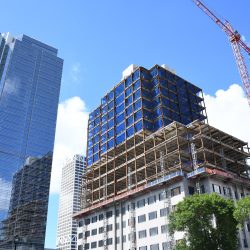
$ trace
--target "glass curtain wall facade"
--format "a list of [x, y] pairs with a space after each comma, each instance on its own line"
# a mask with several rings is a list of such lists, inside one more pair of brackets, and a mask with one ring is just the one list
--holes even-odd
[[0, 34], [0, 242], [4, 240], [2, 233], [2, 222], [6, 217], [8, 213], [12, 184], [12, 179], [15, 173], [23, 166], [27, 157], [41, 157], [49, 152], [53, 151], [58, 102], [62, 75], [63, 60], [57, 56], [57, 49], [43, 43], [25, 35], [18, 37], [14, 37], [8, 34]]
[[89, 117], [88, 130], [87, 159], [87, 166], [91, 165], [100, 159], [102, 155], [135, 134], [142, 131], [151, 133], [175, 121], [179, 122], [186, 125], [195, 120], [207, 120], [202, 90], [196, 86], [192, 84], [166, 69], [156, 64], [150, 71], [140, 66], [131, 74], [114, 87], [109, 93], [102, 98], [100, 106], [91, 113]]
[[33, 158], [31, 157], [27, 159], [25, 165], [14, 174], [12, 182], [12, 189], [9, 210], [7, 219], [3, 221], [3, 229], [6, 248], [12, 246], [13, 235], [18, 236], [19, 244], [17, 245], [24, 245], [26, 249], [30, 249], [43, 250], [44, 248], [45, 234], [47, 218], [48, 198], [49, 194], [52, 158], [52, 153], [49, 153], [41, 158]]

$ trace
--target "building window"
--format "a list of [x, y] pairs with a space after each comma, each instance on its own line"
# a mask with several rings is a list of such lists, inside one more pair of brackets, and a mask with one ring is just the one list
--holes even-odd
[[101, 227], [99, 229], [99, 234], [103, 233], [104, 229], [105, 228]]
[[118, 208], [116, 211], [116, 216], [119, 216], [120, 214], [120, 210]]
[[92, 237], [94, 235], [97, 235], [97, 229], [93, 229], [91, 233]]
[[162, 208], [164, 209], [160, 209], [160, 217], [162, 217], [167, 216], [169, 212], [169, 208]]
[[166, 192], [164, 191], [160, 193], [159, 194], [159, 201], [164, 200], [166, 197]]
[[169, 250], [170, 248], [170, 244], [167, 242], [163, 242], [162, 245], [162, 250]]
[[85, 237], [89, 237], [90, 235], [90, 231], [86, 231], [85, 233]]
[[82, 239], [83, 237], [83, 233], [79, 233], [78, 235], [78, 239]]
[[149, 220], [152, 220], [157, 218], [157, 211], [152, 211], [154, 212], [151, 212], [148, 214]]
[[99, 214], [99, 221], [103, 220], [103, 214]]
[[192, 195], [195, 193], [195, 188], [191, 186], [188, 186], [189, 194]]
[[138, 217], [138, 223], [141, 223], [146, 221], [146, 215], [144, 214], [139, 216]]
[[152, 244], [154, 245], [150, 245], [150, 250], [159, 250], [159, 244]]
[[85, 243], [85, 249], [89, 249], [89, 243]]
[[137, 201], [137, 208], [140, 208], [145, 206], [145, 199], [144, 199]]
[[95, 217], [92, 217], [92, 223], [98, 222], [97, 221], [97, 216], [93, 216]]
[[143, 230], [138, 232], [139, 239], [144, 238], [148, 235], [146, 235], [146, 230]]
[[107, 219], [108, 218], [111, 218], [113, 213], [111, 212], [113, 211], [108, 211], [106, 214]]
[[223, 194], [226, 196], [231, 197], [231, 189], [227, 187], [223, 187]]
[[215, 192], [219, 194], [221, 194], [221, 187], [219, 185], [213, 184], [212, 183], [213, 192]]
[[83, 226], [83, 221], [79, 221], [78, 226], [81, 227]]
[[171, 190], [171, 197], [178, 195], [181, 193], [181, 189], [180, 186], [172, 189]]
[[158, 227], [153, 227], [155, 228], [150, 228], [149, 230], [150, 236], [153, 236], [158, 235]]
[[122, 228], [125, 228], [126, 226], [126, 221], [122, 221]]
[[83, 250], [83, 245], [79, 245], [78, 248], [78, 250]]
[[152, 204], [156, 202], [156, 196], [154, 195], [149, 197], [148, 198], [148, 205]]
[[107, 245], [112, 245], [113, 243], [113, 239], [112, 238], [108, 238], [107, 241]]
[[126, 235], [123, 235], [122, 238], [122, 242], [125, 243], [126, 241]]
[[85, 220], [85, 225], [89, 225], [90, 223], [90, 218], [86, 219]]
[[107, 226], [107, 231], [112, 231], [112, 226], [114, 225], [110, 224], [108, 225]]
[[91, 242], [91, 249], [93, 249], [97, 247], [97, 242]]
[[167, 229], [167, 225], [162, 225], [161, 228], [161, 232], [162, 234], [167, 233], [168, 227]]
[[116, 237], [115, 242], [115, 244], [120, 244], [120, 237]]
[[122, 207], [121, 212], [123, 216], [126, 212], [126, 208], [124, 207]]
[[102, 247], [103, 245], [103, 240], [100, 240], [98, 243], [98, 247]]
[[116, 223], [116, 230], [119, 230], [120, 226], [120, 224], [118, 223]]
[[138, 248], [140, 249], [138, 250], [147, 250], [147, 246], [142, 246]]

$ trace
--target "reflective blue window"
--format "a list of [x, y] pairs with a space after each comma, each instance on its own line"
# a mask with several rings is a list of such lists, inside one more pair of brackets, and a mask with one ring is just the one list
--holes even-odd
[[102, 114], [103, 114], [107, 113], [108, 109], [108, 106], [106, 105], [102, 107]]
[[125, 117], [123, 112], [122, 114], [118, 115], [115, 120], [116, 120], [116, 124], [118, 124], [122, 122], [122, 120], [123, 122]]
[[131, 85], [128, 89], [127, 88], [125, 92], [126, 96], [126, 97], [130, 95], [133, 91], [132, 86]]
[[98, 118], [95, 119], [95, 126], [99, 124], [101, 120], [99, 116]]
[[125, 81], [125, 86], [127, 87], [131, 85], [132, 81], [132, 77], [130, 76], [126, 78]]
[[102, 123], [105, 123], [107, 120], [107, 115], [103, 115], [101, 119]]
[[112, 90], [108, 95], [108, 100], [110, 101], [114, 99], [114, 92]]
[[152, 69], [150, 73], [152, 77], [153, 77], [157, 76], [158, 72], [157, 67], [153, 68], [155, 69]]
[[136, 123], [135, 126], [135, 132], [137, 132], [141, 130], [142, 128], [142, 121], [140, 121]]
[[152, 112], [149, 111], [145, 109], [143, 109], [144, 118], [148, 120], [152, 120]]
[[96, 162], [99, 158], [99, 156], [97, 152], [93, 157], [93, 161]]
[[116, 114], [118, 114], [122, 112], [123, 111], [125, 107], [124, 102], [122, 104], [116, 107]]
[[150, 100], [152, 99], [152, 93], [148, 91], [144, 90], [142, 92], [142, 97], [144, 97]]
[[122, 83], [118, 85], [115, 89], [115, 95], [117, 96], [121, 94], [124, 90], [124, 84], [122, 81]]
[[105, 124], [103, 124], [101, 128], [101, 132], [103, 133], [107, 131], [107, 123]]
[[158, 78], [156, 78], [152, 80], [153, 87], [158, 86]]
[[124, 140], [125, 142], [125, 133], [120, 134], [122, 135], [117, 136], [116, 140], [116, 144], [118, 145], [122, 143]]
[[140, 73], [141, 78], [148, 79], [150, 79], [150, 75], [149, 72], [143, 69], [142, 70], [141, 68]]
[[133, 81], [137, 80], [139, 78], [140, 74], [139, 68], [138, 70], [136, 70], [133, 74]]
[[99, 140], [99, 136], [98, 135], [93, 138], [93, 142], [94, 144], [98, 142]]
[[134, 103], [134, 109], [135, 111], [139, 109], [140, 107], [141, 109], [141, 99], [139, 100]]
[[134, 85], [134, 91], [138, 89], [138, 87], [139, 89], [141, 84], [140, 80], [139, 80], [135, 82]]
[[133, 124], [133, 116], [130, 116], [130, 117], [126, 119], [126, 125], [127, 127]]
[[98, 153], [99, 147], [99, 146], [100, 145], [96, 144], [93, 149], [95, 154], [97, 151]]
[[110, 128], [114, 126], [114, 119], [110, 119], [112, 120], [108, 121], [108, 128]]
[[141, 96], [141, 92], [139, 88], [134, 94], [134, 101], [140, 98]]
[[104, 143], [107, 139], [106, 138], [106, 134], [103, 134], [101, 137], [101, 143]]
[[107, 150], [107, 145], [105, 144], [101, 146], [101, 154], [105, 153]]
[[134, 115], [134, 120], [136, 121], [142, 118], [142, 111], [141, 110], [137, 111]]
[[132, 126], [126, 130], [126, 132], [127, 138], [133, 135], [134, 133], [134, 127]]
[[152, 130], [153, 131], [154, 126], [152, 125], [154, 124], [148, 121], [144, 121], [144, 128], [147, 130]]
[[153, 108], [152, 107], [152, 102], [148, 100], [144, 99], [143, 100], [143, 106], [149, 109]]
[[114, 139], [112, 139], [108, 141], [107, 146], [108, 144], [108, 149], [115, 147], [114, 146]]
[[120, 134], [121, 132], [125, 130], [125, 123], [122, 123], [116, 127], [116, 134]]
[[108, 131], [108, 139], [112, 138], [114, 135], [114, 129], [112, 129]]
[[159, 68], [158, 71], [158, 73], [161, 78], [165, 78], [166, 76], [166, 70], [165, 69]]
[[114, 111], [113, 110], [109, 112], [108, 115], [108, 119], [110, 119], [114, 117]]
[[109, 110], [113, 109], [114, 105], [114, 101], [112, 101], [108, 104], [108, 108]]
[[122, 103], [124, 99], [124, 94], [121, 94], [120, 96], [116, 98], [115, 103], [116, 101], [116, 105], [118, 105]]
[[101, 101], [102, 105], [107, 103], [107, 97], [106, 96], [102, 98]]
[[128, 97], [129, 98], [126, 98], [125, 102], [127, 107], [128, 106], [131, 104], [132, 104], [133, 100], [132, 99], [132, 95]]
[[130, 105], [127, 109], [126, 107], [126, 116], [128, 116], [132, 114], [133, 110], [132, 104], [131, 107]]

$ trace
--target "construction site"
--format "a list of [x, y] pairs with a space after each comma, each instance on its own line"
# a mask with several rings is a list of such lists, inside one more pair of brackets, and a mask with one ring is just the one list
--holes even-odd
[[[82, 178], [81, 210], [73, 216], [78, 220], [78, 249], [96, 248], [105, 249], [147, 249], [160, 250], [173, 249], [177, 241], [182, 239], [184, 234], [178, 233], [171, 235], [163, 227], [168, 224], [169, 213], [175, 209], [176, 204], [185, 197], [194, 193], [207, 193], [216, 192], [225, 197], [229, 197], [236, 200], [250, 193], [250, 168], [247, 162], [250, 156], [249, 147], [247, 143], [208, 124], [202, 90], [181, 78], [167, 69], [156, 65], [147, 72], [149, 76], [145, 81], [145, 68], [139, 67], [130, 67], [131, 71], [108, 95], [113, 92], [112, 97], [104, 102], [90, 114], [88, 134], [88, 162]], [[243, 230], [240, 234], [239, 246], [248, 247], [249, 235]], [[140, 223], [141, 216], [145, 217], [144, 222], [152, 219], [153, 212], [156, 226], [148, 229], [148, 223]], [[143, 235], [159, 235], [149, 239], [146, 245], [144, 239], [139, 237], [143, 230]], [[136, 119], [137, 112], [141, 112], [140, 118]], [[139, 88], [140, 96], [134, 97]], [[127, 79], [131, 79], [130, 84], [126, 85]], [[99, 226], [99, 234], [94, 236], [97, 230]], [[111, 127], [106, 125], [113, 121]], [[131, 102], [126, 101], [132, 96]], [[131, 112], [125, 111], [132, 107]], [[128, 227], [124, 226], [127, 219]], [[134, 107], [140, 101], [140, 106]], [[123, 119], [116, 119], [122, 115]], [[116, 140], [123, 135], [123, 139]], [[127, 123], [131, 119], [133, 123]], [[135, 74], [139, 75], [134, 79]], [[120, 109], [120, 105], [125, 105]], [[132, 129], [133, 133], [128, 133]]]
[[[107, 152], [99, 162], [86, 169], [85, 181], [82, 187], [89, 192], [84, 192], [85, 198], [81, 200], [87, 204], [82, 203], [82, 207], [90, 206], [88, 210], [97, 204], [101, 207], [108, 202], [112, 202], [121, 196], [125, 193], [129, 196], [131, 192], [152, 182], [159, 180], [166, 175], [170, 175], [176, 171], [180, 171], [185, 175], [197, 169], [202, 168], [218, 169], [225, 172], [229, 172], [237, 179], [250, 184], [249, 179], [249, 173], [250, 169], [246, 161], [250, 155], [247, 143], [206, 124], [196, 120], [187, 126], [174, 122], [152, 134], [146, 131], [136, 134], [114, 149]], [[164, 164], [163, 168], [161, 165], [161, 160]]]

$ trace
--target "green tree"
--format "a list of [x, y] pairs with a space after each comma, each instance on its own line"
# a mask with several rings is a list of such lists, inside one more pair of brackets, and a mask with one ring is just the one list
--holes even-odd
[[242, 226], [244, 221], [248, 218], [250, 217], [250, 196], [248, 196], [241, 199], [237, 202], [236, 208], [234, 212], [234, 218], [238, 221], [239, 225], [241, 225]]
[[170, 233], [174, 233], [174, 231], [185, 231], [188, 244], [186, 244], [184, 240], [181, 244], [177, 244], [176, 249], [201, 250], [233, 250], [237, 249], [237, 220], [233, 217], [234, 207], [233, 200], [225, 199], [214, 193], [210, 194], [203, 194], [199, 195], [197, 194], [187, 197], [181, 202], [177, 204], [176, 211], [170, 214]]

